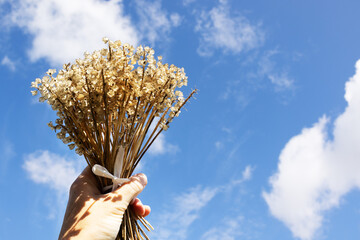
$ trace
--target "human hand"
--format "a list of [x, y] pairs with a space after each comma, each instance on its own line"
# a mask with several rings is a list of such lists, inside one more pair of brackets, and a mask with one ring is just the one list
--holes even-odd
[[145, 217], [150, 213], [150, 207], [143, 205], [139, 199], [132, 200], [144, 189], [147, 183], [147, 177], [143, 174], [137, 174], [131, 177], [129, 182], [124, 184], [114, 191], [106, 194], [101, 194], [96, 178], [88, 166], [74, 182], [70, 189], [69, 199], [61, 231], [59, 236], [59, 240], [65, 240], [69, 239], [76, 240], [81, 239], [104, 240], [114, 240], [118, 234], [124, 213], [130, 203], [133, 210], [138, 216]]

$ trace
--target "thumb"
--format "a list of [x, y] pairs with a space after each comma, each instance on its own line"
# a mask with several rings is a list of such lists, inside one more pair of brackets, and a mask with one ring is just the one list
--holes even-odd
[[145, 174], [140, 173], [130, 177], [130, 182], [125, 183], [119, 188], [114, 191], [115, 194], [120, 195], [122, 196], [122, 200], [128, 204], [139, 194], [140, 194], [147, 184], [147, 178]]

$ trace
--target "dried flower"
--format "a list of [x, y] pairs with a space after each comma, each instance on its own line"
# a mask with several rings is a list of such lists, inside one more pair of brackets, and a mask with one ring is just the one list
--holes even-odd
[[[71, 150], [75, 148], [76, 154], [83, 155], [89, 165], [99, 164], [114, 173], [117, 177], [126, 178], [130, 177], [140, 160], [162, 130], [167, 130], [171, 121], [180, 114], [180, 110], [196, 91], [194, 90], [185, 100], [179, 88], [187, 85], [187, 77], [183, 69], [172, 65], [162, 63], [162, 57], [154, 58], [154, 49], [140, 46], [136, 48], [128, 44], [103, 38], [103, 42], [107, 44], [107, 48], [84, 54], [84, 59], [77, 59], [74, 64], [65, 64], [55, 77], [55, 69], [50, 69], [42, 79], [38, 78], [30, 85], [36, 90], [31, 91], [33, 95], [40, 94], [39, 102], [47, 101], [57, 113], [56, 126], [51, 121], [48, 126], [57, 132], [57, 137], [63, 141]], [[133, 213], [127, 210], [123, 219], [128, 219], [122, 229], [118, 239], [140, 239], [139, 232], [147, 239], [146, 235], [139, 226]], [[109, 179], [100, 178], [100, 182], [103, 187], [110, 185]], [[146, 228], [149, 226], [145, 219], [139, 218]], [[151, 124], [155, 125], [149, 134]], [[133, 228], [140, 231], [128, 231]]]

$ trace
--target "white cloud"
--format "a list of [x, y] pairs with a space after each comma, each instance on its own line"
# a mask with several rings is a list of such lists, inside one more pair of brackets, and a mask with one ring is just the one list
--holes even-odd
[[[24, 156], [24, 161], [23, 168], [27, 173], [28, 177], [35, 183], [44, 185], [54, 191], [41, 193], [41, 205], [37, 207], [42, 214], [44, 214], [44, 208], [48, 210], [46, 218], [61, 220], [64, 213], [68, 197], [69, 188], [84, 167], [84, 159], [68, 160], [63, 157], [48, 151], [38, 151]], [[57, 224], [61, 225], [61, 221]]]
[[278, 170], [270, 179], [272, 190], [268, 193], [264, 192], [263, 195], [273, 215], [284, 223], [292, 232], [294, 236], [306, 240], [314, 239], [322, 225], [325, 211], [338, 206], [342, 197], [354, 188], [360, 188], [360, 176], [358, 172], [360, 168], [360, 149], [357, 145], [360, 141], [360, 90], [360, 60], [356, 64], [356, 73], [346, 84], [345, 98], [348, 104], [346, 110], [334, 121], [333, 139], [329, 138], [327, 134], [329, 119], [325, 116], [310, 128], [304, 128], [300, 134], [290, 139], [280, 154]]
[[105, 36], [113, 40], [120, 40], [131, 44], [136, 45], [142, 40], [147, 40], [153, 45], [158, 41], [167, 40], [172, 28], [181, 25], [182, 17], [177, 13], [168, 14], [162, 7], [160, 0], [155, 0], [150, 3], [148, 1], [140, 0], [135, 0], [135, 6], [139, 19], [137, 23], [133, 22], [130, 16], [126, 14], [121, 0], [111, 0], [107, 1], [99, 0], [79, 0], [75, 1], [67, 0], [15, 0], [10, 2], [12, 11], [6, 17], [2, 19], [5, 26], [15, 26], [19, 27], [32, 36], [32, 45], [28, 52], [30, 60], [35, 61], [41, 59], [45, 59], [55, 66], [70, 62], [77, 58], [81, 58], [85, 51], [91, 51], [105, 47], [101, 40]]
[[240, 239], [240, 238], [243, 234], [244, 233], [240, 230], [241, 228], [241, 224], [243, 220], [243, 217], [239, 216], [240, 217], [228, 218], [224, 219], [221, 225], [217, 227], [214, 227], [209, 230], [202, 235], [201, 239], [204, 240], [231, 240]]
[[1, 62], [1, 65], [3, 65], [7, 67], [12, 71], [15, 71], [16, 67], [14, 62], [7, 56], [4, 56]]
[[168, 38], [168, 35], [171, 31], [172, 27], [176, 27], [180, 24], [181, 20], [180, 16], [176, 13], [172, 13], [169, 17], [167, 12], [162, 8], [160, 0], [155, 0], [149, 4], [149, 1], [141, 0], [135, 0], [136, 6], [136, 10], [140, 19], [138, 26], [144, 38], [148, 40], [152, 44], [150, 45], [154, 45], [156, 41], [165, 40]]
[[28, 174], [30, 178], [33, 182], [46, 185], [50, 188], [54, 190], [60, 195], [67, 193], [72, 183], [76, 179], [80, 172], [80, 166], [73, 161], [67, 160], [63, 157], [48, 151], [37, 151], [37, 152], [26, 155], [23, 167]]
[[148, 150], [148, 153], [152, 155], [159, 155], [167, 153], [175, 153], [179, 151], [179, 147], [170, 143], [167, 142], [165, 137], [164, 133], [161, 133], [156, 139], [153, 143]]
[[198, 53], [202, 56], [211, 56], [215, 49], [219, 49], [226, 53], [233, 53], [235, 54], [256, 48], [261, 46], [264, 40], [264, 35], [259, 26], [251, 24], [248, 19], [241, 15], [231, 16], [230, 9], [226, 0], [221, 0], [217, 6], [208, 11], [202, 11], [197, 19], [197, 24], [194, 30], [200, 33], [200, 45], [198, 48]]
[[85, 51], [92, 51], [99, 48], [104, 47], [101, 39], [105, 36], [115, 40], [119, 39], [132, 44], [136, 44], [139, 40], [139, 36], [129, 17], [124, 14], [123, 7], [120, 0], [111, 0], [107, 1], [95, 0], [79, 0], [75, 1], [69, 0], [20, 0], [12, 2], [12, 11], [8, 16], [11, 23], [24, 29], [25, 31], [33, 36], [32, 46], [28, 53], [31, 60], [34, 61], [43, 58], [47, 59], [51, 64], [58, 65], [71, 61], [82, 56]]

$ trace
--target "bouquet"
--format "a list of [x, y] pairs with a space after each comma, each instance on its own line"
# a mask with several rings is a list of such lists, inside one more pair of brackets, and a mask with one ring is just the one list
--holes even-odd
[[[38, 78], [32, 83], [33, 95], [40, 94], [39, 102], [47, 101], [56, 112], [58, 117], [55, 121], [48, 124], [51, 129], [55, 131], [58, 138], [72, 150], [75, 149], [76, 153], [83, 156], [90, 167], [99, 167], [112, 173], [116, 179], [129, 178], [150, 146], [163, 130], [167, 130], [174, 117], [178, 117], [183, 107], [196, 91], [192, 91], [188, 97], [184, 98], [183, 93], [177, 89], [187, 85], [187, 78], [183, 68], [179, 68], [173, 65], [163, 64], [160, 56], [155, 59], [153, 48], [140, 46], [135, 49], [131, 45], [102, 38], [107, 47], [91, 54], [85, 52], [84, 59], [77, 59], [74, 64], [65, 64], [57, 74], [55, 70], [50, 69], [42, 79]], [[149, 230], [153, 227], [143, 218], [136, 216], [129, 207], [125, 212], [117, 239], [149, 239], [140, 225]], [[107, 178], [97, 177], [104, 191], [118, 187], [118, 183], [113, 182]]]

